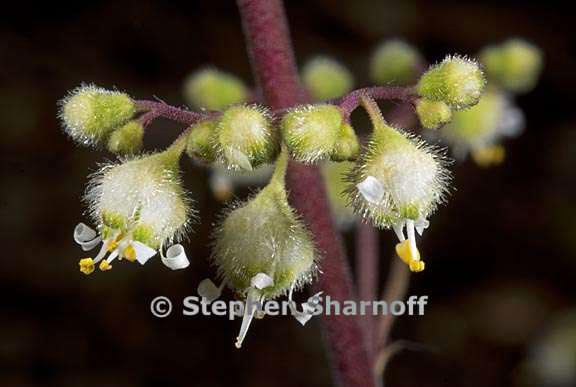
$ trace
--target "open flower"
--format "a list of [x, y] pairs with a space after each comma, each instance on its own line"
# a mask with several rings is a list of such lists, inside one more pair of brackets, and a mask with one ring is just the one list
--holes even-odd
[[454, 156], [458, 159], [464, 159], [469, 153], [477, 164], [483, 166], [488, 166], [501, 163], [505, 156], [505, 151], [501, 143], [504, 138], [517, 136], [522, 132], [524, 125], [524, 117], [522, 111], [516, 107], [508, 96], [495, 89], [489, 89], [480, 100], [478, 104], [466, 110], [455, 112], [452, 121], [440, 129], [439, 133], [446, 142], [451, 146]]
[[178, 157], [170, 148], [164, 152], [127, 161], [119, 164], [107, 166], [93, 176], [85, 198], [89, 202], [91, 214], [97, 226], [98, 232], [82, 223], [78, 224], [74, 231], [74, 240], [86, 251], [93, 250], [97, 245], [102, 244], [97, 256], [81, 259], [79, 263], [81, 272], [91, 274], [97, 264], [103, 272], [112, 268], [111, 264], [116, 258], [144, 264], [160, 250], [163, 264], [174, 270], [186, 268], [189, 264], [182, 245], [174, 244], [163, 254], [163, 247], [179, 240], [182, 236], [192, 214], [189, 203], [180, 184], [177, 163]]
[[420, 271], [425, 268], [417, 248], [415, 233], [421, 234], [429, 224], [427, 219], [435, 210], [446, 194], [449, 174], [445, 167], [444, 159], [422, 141], [388, 125], [384, 120], [375, 103], [371, 100], [364, 100], [364, 104], [370, 115], [375, 130], [365, 152], [348, 177], [350, 184], [346, 191], [357, 213], [371, 221], [377, 227], [394, 229], [400, 242], [396, 249], [397, 253], [409, 266], [412, 271]]
[[316, 268], [316, 254], [311, 235], [288, 203], [284, 182], [284, 175], [287, 162], [287, 152], [283, 150], [270, 183], [249, 201], [236, 205], [228, 214], [217, 231], [212, 257], [213, 262], [217, 267], [223, 284], [217, 287], [208, 280], [203, 281], [198, 289], [200, 295], [210, 301], [218, 297], [223, 286], [227, 286], [246, 300], [242, 325], [236, 343], [237, 348], [241, 346], [251, 322], [256, 313], [255, 305], [267, 299], [273, 299], [291, 292], [312, 281]]

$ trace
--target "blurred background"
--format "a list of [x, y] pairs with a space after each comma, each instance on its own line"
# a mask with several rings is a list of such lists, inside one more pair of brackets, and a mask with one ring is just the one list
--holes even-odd
[[[184, 317], [154, 318], [149, 311], [149, 300], [161, 294], [176, 301], [193, 294], [200, 279], [215, 276], [205, 259], [209, 254], [210, 230], [223, 206], [213, 198], [207, 183], [207, 171], [186, 162], [186, 183], [201, 210], [202, 219], [186, 247], [193, 261], [189, 271], [171, 272], [154, 259], [143, 268], [120, 264], [111, 271], [86, 277], [79, 273], [77, 261], [84, 255], [71, 239], [75, 223], [87, 219], [81, 198], [88, 175], [112, 155], [78, 147], [64, 135], [56, 118], [56, 102], [82, 81], [125, 90], [137, 98], [157, 97], [182, 106], [182, 82], [192, 70], [209, 63], [253, 83], [234, 1], [115, 1], [72, 2], [66, 6], [52, 2], [13, 2], [0, 13], [0, 200], [2, 256], [0, 267], [0, 386], [270, 386], [327, 386], [332, 382], [317, 320], [302, 328], [293, 319], [276, 317], [255, 322], [241, 351], [233, 345], [240, 323], [217, 317]], [[455, 190], [449, 202], [434, 217], [423, 248], [429, 267], [413, 277], [410, 294], [430, 296], [425, 316], [400, 318], [392, 335], [410, 344], [390, 362], [385, 376], [389, 386], [576, 386], [576, 305], [574, 283], [576, 268], [576, 186], [572, 172], [576, 169], [574, 99], [576, 58], [573, 14], [567, 3], [504, 1], [475, 2], [290, 0], [286, 3], [299, 64], [317, 53], [334, 56], [354, 71], [358, 85], [366, 85], [369, 54], [383, 38], [402, 37], [419, 47], [431, 63], [450, 53], [475, 54], [481, 47], [511, 37], [523, 37], [544, 49], [546, 66], [537, 89], [517, 100], [528, 120], [524, 135], [507, 143], [507, 161], [496, 168], [482, 169], [469, 162], [453, 165]], [[149, 150], [167, 145], [182, 128], [162, 120], [146, 132], [145, 143]], [[391, 232], [381, 236], [383, 279], [395, 241]], [[352, 250], [353, 235], [345, 234]]]

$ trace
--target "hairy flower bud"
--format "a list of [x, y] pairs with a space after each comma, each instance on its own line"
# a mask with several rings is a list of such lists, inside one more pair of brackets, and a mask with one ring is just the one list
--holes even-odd
[[348, 123], [345, 122], [341, 125], [339, 134], [330, 157], [334, 161], [351, 161], [356, 160], [359, 154], [360, 150], [360, 145], [358, 139], [354, 130], [352, 126]]
[[479, 57], [484, 66], [489, 79], [494, 81], [500, 86], [512, 92], [521, 93], [528, 91], [534, 87], [537, 81], [543, 66], [543, 55], [540, 49], [530, 43], [520, 39], [512, 39], [500, 45], [490, 46], [481, 51]]
[[431, 67], [421, 77], [417, 85], [417, 91], [419, 95], [427, 99], [435, 101], [442, 101], [449, 105], [456, 110], [468, 107], [477, 103], [484, 89], [486, 83], [484, 75], [478, 64], [473, 60], [457, 56], [448, 56], [440, 63]]
[[170, 148], [167, 151], [153, 155], [135, 158], [118, 164], [107, 166], [92, 177], [86, 196], [93, 219], [98, 226], [98, 233], [82, 223], [75, 228], [74, 239], [87, 252], [102, 242], [102, 247], [95, 258], [85, 258], [80, 261], [81, 271], [89, 275], [98, 263], [101, 270], [105, 271], [111, 269], [111, 262], [117, 258], [135, 261], [143, 264], [160, 250], [163, 263], [172, 269], [180, 269], [188, 266], [188, 261], [181, 245], [174, 245], [167, 250], [165, 256], [162, 250], [163, 245], [170, 244], [180, 239], [193, 213], [179, 180], [178, 160], [182, 150]]
[[460, 159], [464, 159], [470, 152], [478, 165], [487, 166], [501, 163], [504, 158], [504, 149], [497, 144], [504, 138], [516, 136], [520, 133], [524, 125], [523, 113], [513, 105], [509, 98], [495, 89], [489, 89], [482, 97], [477, 105], [465, 110], [454, 113], [452, 121], [440, 129], [439, 133], [450, 145], [455, 156]]
[[191, 132], [189, 136], [186, 151], [189, 157], [193, 158], [195, 157], [207, 162], [213, 162], [216, 158], [214, 142], [215, 133], [216, 133], [217, 120], [206, 120], [196, 124], [191, 128]]
[[186, 81], [184, 87], [184, 95], [189, 104], [197, 108], [202, 108], [210, 110], [221, 110], [231, 105], [245, 102], [248, 98], [249, 91], [245, 84], [238, 78], [230, 74], [211, 68], [207, 68], [193, 73]]
[[79, 143], [86, 145], [96, 145], [106, 140], [112, 131], [132, 118], [136, 111], [135, 103], [127, 94], [116, 91], [112, 91], [100, 88], [93, 85], [84, 85], [75, 89], [61, 101], [59, 114], [67, 134]]
[[313, 99], [320, 101], [339, 97], [350, 91], [353, 86], [354, 81], [351, 73], [348, 69], [338, 62], [328, 57], [319, 56], [307, 62], [302, 71], [302, 79], [306, 87], [310, 93]]
[[134, 154], [141, 150], [143, 145], [143, 141], [144, 129], [141, 123], [135, 121], [131, 121], [112, 132], [108, 141], [108, 150], [113, 153], [121, 155], [124, 154]]
[[231, 107], [224, 111], [218, 122], [214, 140], [217, 159], [230, 170], [251, 170], [264, 163], [272, 161], [278, 150], [279, 144], [278, 137], [271, 125], [268, 111], [258, 106], [239, 105]]
[[416, 102], [416, 111], [422, 127], [429, 129], [435, 129], [451, 120], [452, 114], [450, 107], [445, 103], [441, 101], [433, 101], [422, 98]]
[[339, 140], [343, 123], [343, 118], [340, 109], [336, 106], [328, 104], [322, 104], [320, 105], [310, 105], [297, 107], [284, 115], [281, 124], [283, 138], [291, 154], [296, 160], [306, 163], [312, 163], [329, 157], [333, 153], [338, 140]]
[[400, 85], [406, 85], [413, 84], [416, 80], [424, 61], [417, 49], [403, 41], [398, 39], [392, 39], [381, 43], [372, 54], [370, 65], [370, 75], [372, 80], [378, 84], [383, 85], [389, 84]]

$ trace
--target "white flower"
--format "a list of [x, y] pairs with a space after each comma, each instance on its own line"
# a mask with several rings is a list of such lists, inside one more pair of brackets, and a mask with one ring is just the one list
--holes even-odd
[[180, 239], [188, 223], [192, 212], [179, 181], [177, 165], [173, 154], [168, 151], [154, 155], [130, 160], [120, 164], [105, 167], [91, 179], [86, 198], [90, 205], [91, 213], [98, 227], [98, 232], [82, 223], [78, 224], [74, 231], [74, 240], [87, 252], [102, 243], [99, 253], [93, 258], [85, 258], [80, 261], [80, 268], [83, 273], [90, 274], [98, 262], [100, 270], [109, 270], [115, 258], [137, 261], [143, 265], [159, 251], [164, 264], [173, 270], [186, 268], [189, 263], [182, 245], [174, 244], [163, 254], [163, 246], [172, 244], [174, 240]]

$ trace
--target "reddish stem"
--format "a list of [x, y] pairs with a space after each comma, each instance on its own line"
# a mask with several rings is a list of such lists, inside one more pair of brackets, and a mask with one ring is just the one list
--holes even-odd
[[[378, 230], [371, 225], [358, 220], [356, 228], [356, 281], [358, 289], [358, 296], [360, 301], [375, 301], [377, 297], [378, 285], [379, 251]], [[376, 348], [375, 341], [375, 321], [374, 317], [369, 313], [362, 317], [367, 347], [372, 359]]]
[[[255, 77], [267, 103], [273, 109], [284, 109], [307, 101], [300, 85], [283, 6], [281, 0], [237, 0], [240, 12]], [[322, 178], [318, 169], [291, 162], [286, 177], [292, 203], [299, 212], [314, 236], [316, 245], [323, 255], [321, 266], [322, 273], [317, 280], [316, 287], [337, 302], [354, 299], [350, 269], [345, 257], [341, 236], [335, 231]], [[368, 387], [374, 385], [373, 375], [358, 319], [344, 316], [323, 316], [323, 325], [333, 364], [336, 378], [344, 387]]]
[[193, 124], [203, 119], [209, 118], [218, 114], [217, 112], [195, 112], [169, 105], [163, 102], [150, 101], [146, 100], [137, 100], [136, 103], [138, 110], [148, 112], [144, 114], [144, 116], [147, 123], [157, 117], [163, 117], [178, 122], [189, 125]]
[[377, 87], [368, 87], [355, 90], [344, 96], [337, 101], [337, 103], [341, 109], [346, 119], [349, 120], [351, 113], [360, 105], [362, 96], [369, 97], [375, 100], [392, 100], [396, 99], [405, 102], [414, 103], [418, 97], [414, 93], [412, 88], [397, 86], [381, 86]]

